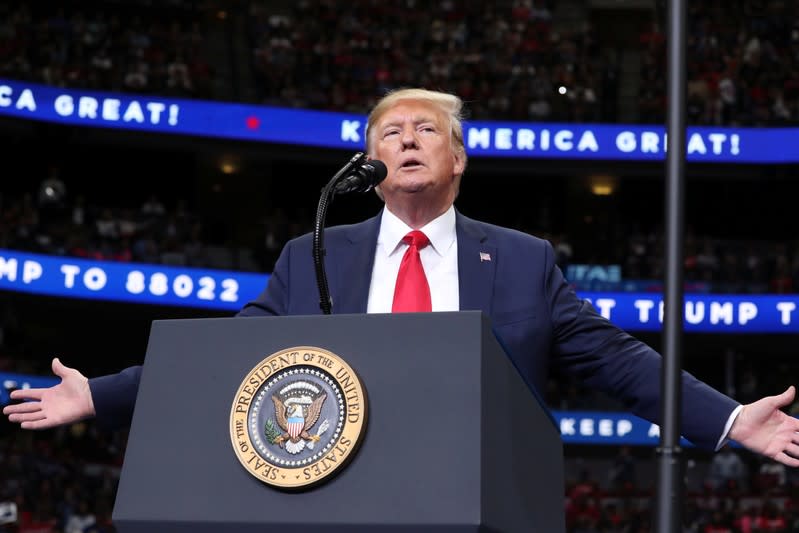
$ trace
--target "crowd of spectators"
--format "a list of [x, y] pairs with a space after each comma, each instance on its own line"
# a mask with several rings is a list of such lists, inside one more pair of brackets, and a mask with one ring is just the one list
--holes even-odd
[[[45, 179], [36, 193], [31, 192], [16, 196], [0, 196], [0, 248], [98, 260], [158, 264], [256, 272], [270, 272], [284, 244], [290, 239], [312, 230], [311, 216], [301, 217], [278, 207], [270, 211], [261, 220], [260, 237], [256, 242], [245, 242], [226, 231], [218, 231], [199, 213], [193, 212], [184, 200], [170, 199], [169, 203], [153, 194], [140, 204], [115, 206], [97, 205], [80, 195], [74, 197], [58, 194], [59, 182]], [[759, 293], [790, 294], [799, 289], [799, 243], [779, 240], [718, 239], [688, 231], [684, 237], [685, 280], [698, 290], [717, 293]], [[619, 258], [613, 248], [607, 248], [604, 257], [593, 247], [589, 253], [570, 241], [568, 236], [547, 227], [532, 232], [552, 242], [560, 266], [566, 272], [570, 264], [621, 265], [622, 280], [664, 280], [664, 236], [662, 231], [632, 232], [623, 239], [627, 247]]]
[[67, 4], [0, 1], [0, 77], [42, 83], [50, 86], [191, 98], [214, 98], [215, 72], [208, 51], [202, 46], [205, 36], [202, 3], [180, 0], [164, 2], [156, 8], [140, 0], [84, 0]]
[[[728, 446], [712, 456], [692, 454], [686, 455], [683, 490], [682, 531], [690, 533], [786, 533], [799, 529], [799, 511], [795, 505], [799, 490], [799, 479], [795, 470], [737, 448]], [[654, 531], [656, 506], [655, 495], [657, 477], [654, 468], [655, 459], [648, 449], [638, 450], [622, 445], [600, 459], [581, 459], [579, 449], [567, 463], [571, 476], [567, 479], [566, 504], [567, 533], [641, 533]]]
[[[734, 126], [781, 126], [799, 123], [799, 6], [791, 0], [724, 0], [688, 3], [687, 24], [687, 119], [690, 124]], [[666, 97], [666, 41], [663, 27], [656, 24], [640, 35], [643, 54], [639, 96], [639, 112], [642, 123], [663, 123]]]
[[[707, 235], [697, 235], [689, 230], [684, 237], [684, 279], [704, 292], [757, 294], [761, 293], [790, 294], [799, 289], [799, 242], [776, 240], [732, 239], [717, 239]], [[634, 232], [626, 239], [627, 251], [623, 257], [622, 270], [624, 279], [645, 280], [662, 280], [665, 276], [665, 235], [657, 230], [646, 234]]]
[[503, 0], [495, 2], [448, 1], [429, 4], [424, 9], [414, 0], [393, 0], [342, 4], [328, 0], [305, 0], [295, 3], [291, 13], [277, 15], [266, 1], [250, 1], [248, 21], [256, 82], [263, 103], [339, 111], [364, 112], [389, 88], [418, 85], [456, 93], [469, 103], [470, 117], [477, 119], [587, 122], [616, 120], [600, 102], [615, 100], [615, 65], [602, 56], [594, 27], [587, 21], [570, 29], [553, 23], [555, 4], [552, 0]]
[[243, 242], [224, 228], [219, 228], [189, 208], [185, 200], [173, 199], [170, 204], [153, 194], [139, 205], [99, 206], [82, 196], [49, 195], [54, 189], [45, 181], [37, 194], [25, 193], [18, 196], [0, 195], [0, 248], [104, 261], [133, 262], [255, 272], [269, 272], [287, 239], [311, 231], [312, 220], [302, 221], [288, 216], [285, 210], [276, 207], [263, 218], [262, 237], [258, 243]]
[[125, 432], [109, 432], [100, 430], [92, 423], [81, 423], [44, 432], [24, 432], [11, 426], [4, 418], [0, 423], [0, 533], [116, 533], [111, 516], [123, 460], [127, 436]]

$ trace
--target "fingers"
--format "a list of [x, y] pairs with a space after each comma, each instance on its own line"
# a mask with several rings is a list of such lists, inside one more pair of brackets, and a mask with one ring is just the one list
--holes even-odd
[[785, 448], [783, 452], [790, 456], [799, 458], [799, 445], [793, 443], [789, 443]]
[[15, 423], [19, 423], [21, 428], [35, 430], [55, 427], [59, 424], [54, 421], [52, 417], [48, 417], [48, 413], [42, 407], [41, 402], [33, 401], [35, 402], [26, 402], [19, 404], [8, 405], [3, 409], [3, 413], [7, 415], [9, 422]]
[[48, 429], [57, 426], [46, 418], [40, 420], [23, 422], [20, 425], [22, 429], [34, 430]]
[[53, 373], [60, 377], [65, 377], [65, 375], [71, 368], [67, 367], [61, 363], [59, 358], [55, 357], [52, 361], [52, 365], [51, 363]]
[[37, 421], [46, 419], [47, 418], [43, 411], [39, 410], [40, 411], [25, 413], [10, 414], [8, 418], [10, 422], [23, 423], [24, 428], [24, 423]]
[[43, 394], [46, 389], [36, 388], [31, 389], [19, 389], [15, 390], [10, 393], [10, 398], [14, 400], [41, 400]]
[[28, 413], [42, 410], [40, 402], [24, 402], [24, 403], [8, 405], [9, 406], [4, 407], [3, 412], [6, 415], [18, 413]]
[[773, 458], [777, 461], [787, 466], [794, 467], [799, 467], [799, 459], [792, 457], [784, 452], [780, 452]]
[[761, 399], [778, 408], [781, 408], [790, 405], [794, 400], [796, 388], [792, 385], [783, 392], [777, 395], [771, 396], [766, 397]]
[[795, 387], [791, 384], [786, 391], [779, 395], [780, 400], [782, 405], [787, 405], [791, 403], [794, 399], [795, 395]]

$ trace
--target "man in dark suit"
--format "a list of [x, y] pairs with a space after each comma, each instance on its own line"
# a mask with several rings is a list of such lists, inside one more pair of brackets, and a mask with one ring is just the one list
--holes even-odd
[[[385, 163], [389, 174], [377, 189], [386, 206], [376, 217], [361, 223], [326, 230], [326, 263], [334, 313], [482, 310], [491, 318], [497, 336], [527, 382], [542, 390], [550, 366], [577, 376], [587, 384], [620, 399], [634, 414], [658, 423], [661, 356], [599, 315], [589, 303], [577, 297], [564, 279], [548, 242], [523, 233], [470, 219], [455, 211], [454, 204], [467, 162], [460, 117], [462, 102], [453, 95], [417, 89], [395, 91], [382, 99], [368, 117], [367, 154]], [[799, 446], [795, 443], [799, 422], [779, 410], [793, 400], [794, 388], [744, 406], [684, 372], [682, 379], [683, 407], [681, 433], [699, 447], [716, 450], [729, 439], [789, 465], [798, 466]], [[15, 399], [39, 400], [5, 407], [9, 419], [29, 429], [43, 428], [93, 416], [107, 425], [130, 423], [141, 369], [136, 366], [114, 375], [90, 379], [54, 360], [53, 369], [63, 382], [53, 388], [14, 392]], [[237, 316], [320, 314], [310, 234], [290, 241], [282, 251], [265, 291], [241, 310]], [[423, 264], [422, 291], [409, 298], [401, 295], [405, 285], [396, 278], [409, 263]]]

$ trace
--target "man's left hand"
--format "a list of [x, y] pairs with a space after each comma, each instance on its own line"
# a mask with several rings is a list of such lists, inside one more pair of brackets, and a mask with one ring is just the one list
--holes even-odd
[[733, 424], [728, 435], [730, 439], [753, 451], [764, 455], [788, 466], [799, 467], [799, 419], [784, 413], [781, 409], [793, 403], [796, 391], [794, 386], [790, 386], [786, 391], [779, 395], [765, 397], [752, 403], [744, 405]]

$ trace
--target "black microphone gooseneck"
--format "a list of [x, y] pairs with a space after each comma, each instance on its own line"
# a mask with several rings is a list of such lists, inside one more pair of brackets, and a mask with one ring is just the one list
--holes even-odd
[[331, 314], [332, 304], [324, 264], [325, 251], [323, 245], [324, 231], [327, 209], [335, 195], [351, 192], [367, 192], [382, 181], [386, 177], [387, 171], [385, 165], [379, 160], [368, 161], [366, 155], [358, 151], [333, 177], [322, 189], [317, 209], [313, 234], [313, 256], [320, 299], [320, 307], [324, 314]]

